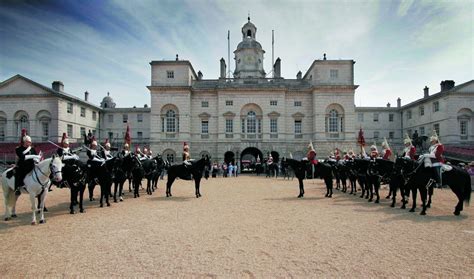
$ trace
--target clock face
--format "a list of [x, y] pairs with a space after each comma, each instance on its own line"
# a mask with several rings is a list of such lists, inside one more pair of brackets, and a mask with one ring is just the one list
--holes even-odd
[[255, 62], [255, 60], [253, 56], [249, 55], [248, 55], [244, 57], [244, 62], [247, 64], [251, 64]]

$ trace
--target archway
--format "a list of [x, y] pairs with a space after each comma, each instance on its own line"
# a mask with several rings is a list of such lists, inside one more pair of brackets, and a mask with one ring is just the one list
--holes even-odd
[[257, 156], [262, 162], [263, 160], [263, 154], [258, 148], [252, 147], [248, 147], [241, 152], [241, 156], [240, 160], [241, 164], [241, 172], [254, 172], [256, 167], [255, 164], [257, 160]]
[[280, 158], [279, 157], [279, 153], [275, 151], [272, 151], [270, 152], [273, 158], [273, 162], [278, 163]]
[[224, 161], [227, 165], [228, 164], [232, 162], [232, 164], [235, 164], [235, 153], [231, 151], [227, 151], [224, 155]]

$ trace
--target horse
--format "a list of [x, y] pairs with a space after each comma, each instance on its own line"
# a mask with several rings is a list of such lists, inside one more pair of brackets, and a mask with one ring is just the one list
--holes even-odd
[[357, 191], [356, 183], [357, 181], [357, 172], [355, 168], [355, 164], [354, 160], [350, 159], [351, 160], [346, 160], [344, 163], [344, 165], [347, 177], [348, 177], [351, 188], [350, 194], [356, 195]]
[[[303, 179], [308, 178], [307, 171], [312, 172], [312, 165], [307, 161], [300, 161], [288, 158], [286, 160], [289, 166], [293, 169], [294, 173], [298, 180], [299, 184], [299, 188], [300, 192], [299, 193], [298, 198], [304, 198], [304, 188]], [[333, 180], [332, 182], [333, 177], [331, 167], [327, 164], [319, 162], [318, 164], [314, 165], [314, 172], [309, 177], [314, 177], [314, 178], [318, 177], [324, 179], [326, 186], [327, 192], [325, 196], [328, 197], [332, 197], [332, 192]]]
[[171, 190], [172, 185], [176, 178], [180, 178], [186, 180], [191, 180], [190, 178], [191, 174], [195, 182], [195, 192], [196, 198], [201, 197], [200, 188], [200, 183], [205, 166], [208, 166], [209, 169], [211, 165], [210, 157], [206, 156], [196, 161], [191, 161], [191, 166], [186, 166], [183, 164], [177, 164], [173, 165], [168, 168], [168, 176], [166, 192], [166, 197], [172, 197]]
[[[86, 165], [79, 160], [72, 159], [64, 161], [64, 167], [62, 168], [63, 176], [63, 185], [70, 187], [70, 214], [75, 214], [74, 205], [79, 204], [80, 213], [84, 213], [85, 211], [83, 207], [83, 198], [86, 186], [87, 172]], [[79, 193], [79, 202], [76, 200]]]
[[356, 157], [353, 161], [354, 165], [353, 166], [355, 172], [357, 176], [357, 181], [358, 181], [362, 191], [360, 198], [364, 198], [369, 199], [369, 194], [372, 190], [368, 182], [367, 175], [368, 177], [367, 172], [369, 165], [369, 160], [357, 158]]
[[[111, 190], [112, 183], [114, 179], [113, 174], [114, 176], [113, 168], [115, 163], [116, 157], [106, 160], [103, 162], [97, 162], [89, 160], [89, 164], [92, 166], [89, 169], [88, 179], [89, 183], [89, 187], [91, 187], [91, 182], [95, 187], [96, 179], [100, 186], [101, 191], [100, 196], [100, 207], [103, 207], [103, 201], [105, 198], [106, 205], [110, 206], [109, 198]], [[89, 188], [90, 200], [92, 195], [91, 189]]]
[[139, 189], [143, 178], [145, 174], [142, 164], [142, 163], [138, 157], [139, 156], [133, 155], [132, 156], [132, 167], [131, 172], [132, 176], [132, 180], [134, 191], [134, 198], [140, 197], [139, 193]]
[[124, 156], [119, 155], [115, 161], [113, 168], [114, 178], [113, 180], [114, 184], [114, 195], [113, 193], [114, 202], [117, 203], [117, 194], [118, 192], [119, 201], [123, 201], [123, 186], [125, 182], [131, 175], [131, 171], [133, 164], [133, 159], [131, 153], [130, 155]]
[[[413, 204], [410, 212], [414, 212], [416, 207], [416, 200], [417, 188], [420, 193], [422, 204], [422, 210], [419, 215], [426, 215], [427, 208], [430, 207], [430, 203], [426, 203], [428, 189], [433, 187], [432, 182], [432, 178], [433, 170], [424, 166], [423, 160], [419, 161], [415, 161], [408, 158], [399, 158], [396, 162], [402, 169], [403, 177], [408, 180], [408, 187], [411, 187], [413, 195]], [[463, 204], [469, 205], [471, 193], [471, 179], [467, 171], [460, 167], [456, 166], [450, 166], [444, 165], [442, 168], [441, 180], [445, 185], [446, 183], [458, 198], [458, 202], [453, 213], [454, 215], [458, 216], [463, 209]]]
[[381, 176], [381, 180], [388, 182], [389, 186], [389, 194], [387, 198], [392, 198], [392, 202], [390, 207], [395, 207], [396, 201], [397, 190], [400, 189], [400, 194], [402, 198], [402, 209], [405, 209], [408, 202], [409, 193], [409, 189], [406, 187], [400, 167], [392, 161], [378, 158], [369, 167], [375, 170], [373, 171]]
[[[63, 164], [60, 157], [53, 155], [52, 157], [39, 162], [30, 173], [27, 174], [23, 181], [25, 185], [23, 187], [29, 194], [31, 204], [31, 208], [33, 212], [31, 225], [37, 224], [36, 213], [37, 208], [36, 203], [36, 198], [40, 196], [40, 223], [45, 223], [44, 212], [44, 205], [49, 186], [51, 185], [50, 174], [58, 182], [62, 180], [62, 170]], [[2, 177], [2, 185], [4, 197], [5, 212], [5, 216], [4, 220], [7, 221], [13, 218], [17, 217], [16, 212], [16, 204], [18, 197], [14, 194], [15, 186], [14, 177], [9, 172], [14, 168], [10, 168], [3, 172]]]

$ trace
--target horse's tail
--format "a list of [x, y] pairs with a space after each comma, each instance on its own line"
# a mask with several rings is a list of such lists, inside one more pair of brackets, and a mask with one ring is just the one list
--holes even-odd
[[467, 173], [466, 172], [466, 176], [464, 188], [464, 201], [466, 205], [469, 205], [471, 196], [471, 178], [469, 174]]

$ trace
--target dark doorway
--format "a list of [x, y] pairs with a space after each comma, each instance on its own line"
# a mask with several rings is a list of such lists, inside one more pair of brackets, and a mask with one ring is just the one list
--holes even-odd
[[227, 165], [228, 164], [230, 163], [235, 164], [235, 153], [231, 151], [227, 151], [224, 155], [224, 161]]
[[279, 153], [275, 151], [271, 151], [271, 154], [273, 158], [273, 162], [276, 163], [278, 163], [280, 158], [279, 157]]
[[240, 160], [241, 162], [241, 172], [255, 172], [256, 168], [257, 157], [261, 161], [259, 162], [263, 162], [263, 154], [258, 148], [252, 147], [248, 147], [242, 151]]

